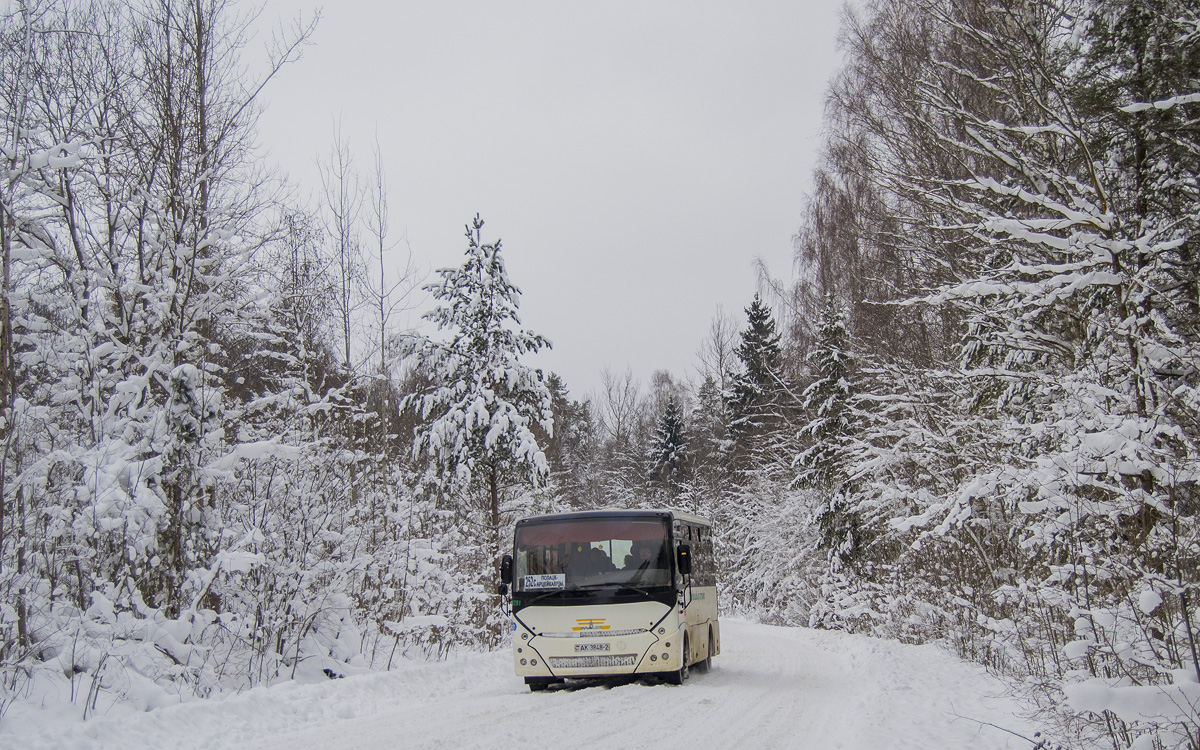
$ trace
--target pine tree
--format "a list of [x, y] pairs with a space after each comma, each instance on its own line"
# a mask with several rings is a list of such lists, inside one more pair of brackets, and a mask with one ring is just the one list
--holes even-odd
[[425, 287], [441, 305], [423, 317], [436, 324], [441, 337], [418, 337], [410, 343], [409, 352], [428, 373], [433, 383], [427, 391], [406, 396], [402, 409], [416, 409], [422, 420], [412, 445], [417, 459], [429, 461], [423, 486], [444, 498], [463, 495], [467, 505], [459, 509], [472, 516], [481, 511], [483, 518], [473, 519], [489, 531], [488, 545], [498, 551], [502, 524], [501, 491], [511, 484], [537, 486], [549, 476], [549, 465], [533, 430], [538, 425], [550, 436], [553, 432], [552, 398], [542, 371], [521, 364], [520, 358], [551, 345], [544, 337], [522, 329], [518, 313], [520, 290], [509, 281], [501, 255], [501, 242], [482, 242], [483, 221], [477, 215], [465, 231], [469, 244], [461, 267], [440, 270], [441, 281]]
[[[1120, 220], [1126, 233], [1149, 235], [1170, 246], [1158, 252], [1168, 262], [1161, 264], [1156, 305], [1167, 319], [1195, 334], [1200, 318], [1200, 273], [1197, 269], [1197, 237], [1200, 233], [1200, 216], [1194, 211], [1200, 192], [1195, 176], [1200, 170], [1200, 135], [1195, 126], [1195, 98], [1200, 92], [1200, 52], [1195, 5], [1191, 0], [1098, 0], [1088, 5], [1077, 99], [1080, 112], [1095, 123], [1088, 130], [1090, 152], [1109, 155], [1103, 174], [1111, 201], [1120, 207]], [[1140, 268], [1151, 262], [1145, 249], [1132, 259]]]
[[742, 369], [734, 375], [730, 395], [731, 428], [738, 443], [738, 453], [743, 457], [759, 453], [772, 442], [783, 421], [782, 409], [787, 389], [783, 375], [780, 338], [772, 314], [758, 294], [746, 310], [748, 326], [741, 334], [741, 341], [736, 351]]
[[552, 400], [554, 432], [546, 441], [545, 453], [551, 470], [554, 495], [574, 507], [600, 507], [599, 485], [592, 475], [595, 469], [591, 454], [595, 432], [590, 402], [573, 400], [566, 385], [558, 374], [552, 372], [546, 381]]
[[674, 397], [669, 397], [656, 429], [649, 457], [651, 469], [651, 481], [669, 483], [678, 481], [686, 468], [687, 456], [686, 448], [685, 427], [682, 413]]
[[729, 449], [729, 418], [727, 405], [712, 375], [706, 377], [697, 392], [697, 408], [693, 415], [693, 445], [691, 450], [694, 470], [698, 474], [702, 473], [714, 476], [720, 474], [726, 466]]
[[803, 393], [803, 408], [810, 417], [808, 423], [801, 429], [801, 438], [811, 441], [811, 445], [796, 458], [796, 465], [802, 469], [801, 477], [804, 481], [821, 485], [837, 485], [842, 463], [841, 442], [849, 427], [848, 409], [852, 391], [848, 380], [849, 350], [849, 336], [845, 322], [845, 312], [835, 301], [832, 294], [826, 294], [817, 334], [816, 349], [811, 353], [816, 379]]

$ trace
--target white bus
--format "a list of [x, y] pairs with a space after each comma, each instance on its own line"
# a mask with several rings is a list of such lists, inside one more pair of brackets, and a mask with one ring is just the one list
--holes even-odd
[[682, 684], [693, 666], [705, 672], [720, 652], [720, 643], [711, 521], [675, 510], [604, 510], [527, 517], [516, 522], [513, 553], [502, 558], [502, 595], [511, 583], [514, 668], [533, 692], [567, 679], [630, 675], [657, 675], [674, 684]]

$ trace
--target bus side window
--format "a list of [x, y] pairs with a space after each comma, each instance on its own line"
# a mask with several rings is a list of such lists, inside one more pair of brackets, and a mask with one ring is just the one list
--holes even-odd
[[715, 569], [713, 557], [711, 534], [711, 529], [697, 529], [697, 549], [694, 562], [699, 572], [698, 581], [702, 586], [710, 586], [715, 584]]

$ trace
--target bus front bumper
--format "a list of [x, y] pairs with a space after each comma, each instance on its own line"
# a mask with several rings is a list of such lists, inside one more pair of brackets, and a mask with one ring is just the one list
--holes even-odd
[[536, 635], [519, 627], [514, 634], [514, 668], [517, 675], [524, 677], [584, 678], [675, 671], [681, 668], [683, 633], [676, 627], [669, 629], [663, 627], [663, 634], [646, 630], [605, 635], [569, 633], [547, 633]]

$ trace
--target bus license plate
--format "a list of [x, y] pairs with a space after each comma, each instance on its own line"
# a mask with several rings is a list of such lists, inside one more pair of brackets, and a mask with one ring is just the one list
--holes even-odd
[[601, 651], [605, 652], [610, 651], [610, 643], [585, 643], [583, 644], [575, 644], [574, 648], [575, 652], [597, 652]]

